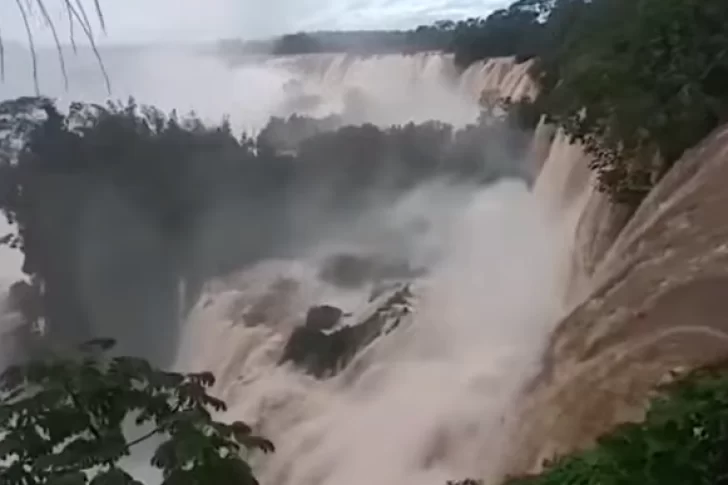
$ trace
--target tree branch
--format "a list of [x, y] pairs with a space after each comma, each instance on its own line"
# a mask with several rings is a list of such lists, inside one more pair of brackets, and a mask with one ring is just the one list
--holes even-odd
[[32, 32], [30, 27], [26, 10], [22, 3], [22, 0], [15, 0], [22, 17], [29, 43], [29, 47], [31, 52], [32, 70], [33, 78], [36, 94], [40, 95], [37, 68], [37, 57]]
[[67, 392], [70, 397], [73, 404], [78, 410], [82, 412], [88, 417], [89, 427], [92, 433], [97, 440], [98, 440], [100, 444], [102, 440], [102, 436], [100, 432], [93, 422], [93, 417], [86, 407], [81, 403], [79, 399], [69, 386], [64, 381], [63, 385], [63, 389]]
[[[31, 54], [33, 82], [36, 95], [40, 95], [38, 76], [38, 58], [32, 30], [29, 19], [35, 14], [33, 6], [37, 6], [44, 23], [49, 27], [53, 36], [64, 81], [64, 88], [68, 90], [68, 78], [62, 46], [56, 27], [45, 5], [45, 0], [14, 0], [21, 16], [29, 45]], [[111, 83], [94, 39], [93, 30], [91, 23], [81, 0], [60, 0], [65, 7], [69, 24], [69, 39], [74, 52], [77, 52], [74, 23], [78, 22], [89, 43], [103, 76], [107, 92], [111, 95]], [[5, 53], [2, 32], [0, 32], [0, 83], [5, 81]], [[102, 31], [106, 33], [106, 22], [99, 0], [94, 0], [94, 6]]]
[[62, 47], [55, 27], [48, 13], [43, 0], [36, 0], [42, 15], [49, 27], [53, 36], [58, 55], [59, 61], [64, 82], [64, 86], [67, 91], [69, 84], [64, 55], [63, 54]]

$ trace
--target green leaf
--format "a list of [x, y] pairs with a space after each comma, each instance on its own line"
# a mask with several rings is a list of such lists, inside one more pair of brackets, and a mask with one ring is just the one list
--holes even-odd
[[[86, 483], [85, 472], [101, 469], [93, 478], [92, 485], [139, 485], [117, 466], [119, 459], [130, 454], [130, 447], [157, 436], [167, 438], [152, 456], [151, 463], [162, 471], [165, 478], [178, 477], [182, 484], [186, 480], [201, 484], [201, 474], [218, 477], [228, 483], [236, 476], [244, 483], [253, 483], [252, 472], [237, 452], [241, 444], [271, 452], [274, 446], [269, 441], [251, 434], [251, 428], [241, 421], [230, 425], [212, 420], [211, 411], [225, 407], [222, 401], [207, 394], [206, 389], [214, 380], [209, 373], [181, 374], [158, 371], [143, 359], [126, 357], [105, 360], [102, 351], [80, 359], [33, 361], [5, 372], [5, 381], [14, 399], [0, 404], [0, 416], [5, 417], [0, 424], [0, 458], [16, 457], [15, 461], [0, 460], [0, 483], [11, 485], [74, 485]], [[123, 432], [123, 422], [135, 414], [136, 422], [154, 425], [152, 431], [132, 442]], [[105, 339], [95, 341], [102, 350], [109, 347]], [[50, 481], [36, 482], [37, 476], [48, 476]], [[242, 443], [234, 441], [235, 432]]]
[[136, 480], [130, 475], [121, 469], [115, 468], [110, 469], [99, 473], [91, 480], [90, 485], [143, 485], [142, 483]]
[[50, 476], [46, 482], [46, 485], [84, 485], [87, 483], [87, 479], [86, 475], [80, 472], [75, 472], [73, 473], [63, 474], [59, 474]]

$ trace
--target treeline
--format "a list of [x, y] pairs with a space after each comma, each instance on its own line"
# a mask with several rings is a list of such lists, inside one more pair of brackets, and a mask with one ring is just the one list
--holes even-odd
[[561, 0], [562, 8], [572, 20], [555, 29], [559, 34], [553, 47], [541, 54], [533, 73], [542, 85], [542, 110], [597, 157], [592, 167], [598, 174], [601, 188], [620, 201], [633, 204], [639, 201], [687, 149], [695, 145], [728, 117], [728, 91], [724, 82], [728, 75], [728, 2], [716, 0], [596, 0], [585, 2]]
[[576, 140], [581, 141], [596, 159], [592, 165], [598, 176], [600, 188], [618, 201], [635, 205], [685, 151], [726, 120], [728, 109], [728, 90], [725, 86], [728, 68], [728, 2], [715, 0], [521, 0], [484, 18], [472, 18], [460, 21], [441, 21], [405, 32], [359, 33], [301, 33], [283, 37], [266, 46], [267, 51], [279, 54], [296, 54], [310, 52], [403, 53], [436, 50], [452, 53], [457, 65], [464, 69], [474, 62], [496, 56], [514, 56], [519, 60], [535, 59], [531, 74], [539, 82], [541, 95], [534, 102], [534, 111], [547, 116]]
[[172, 356], [180, 314], [194, 301], [202, 282], [267, 257], [285, 257], [343, 221], [350, 221], [371, 202], [386, 203], [423, 182], [437, 177], [488, 183], [500, 177], [522, 175], [516, 160], [522, 159], [525, 139], [509, 126], [512, 120], [478, 123], [459, 130], [438, 122], [381, 128], [370, 125], [337, 127], [325, 121], [302, 118], [273, 119], [257, 138], [235, 135], [227, 123], [208, 127], [195, 117], [168, 116], [154, 108], [131, 103], [103, 106], [75, 103], [63, 114], [48, 98], [22, 98], [0, 104], [0, 130], [3, 135], [0, 156], [0, 207], [19, 231], [4, 241], [23, 250], [23, 268], [39, 295], [23, 297], [43, 309], [27, 312], [45, 318], [50, 338], [75, 342], [100, 335], [118, 337], [121, 352], [157, 357], [162, 364]]
[[553, 0], [520, 0], [507, 8], [498, 10], [486, 17], [474, 17], [458, 21], [442, 20], [429, 25], [423, 25], [411, 30], [377, 31], [324, 31], [291, 33], [268, 41], [247, 42], [232, 40], [223, 41], [218, 44], [219, 51], [225, 55], [256, 54], [293, 55], [315, 53], [348, 53], [360, 55], [399, 53], [409, 54], [426, 51], [442, 51], [454, 53], [457, 64], [463, 69], [475, 61], [489, 57], [515, 55], [524, 60], [537, 54], [542, 44], [544, 27], [543, 20], [553, 4]]
[[718, 126], [728, 120], [728, 28], [728, 2], [719, 0], [522, 0], [481, 20], [468, 21], [473, 27], [469, 31], [458, 24], [452, 29], [456, 33], [449, 49], [461, 66], [493, 56], [512, 55], [522, 60], [534, 58], [531, 74], [540, 86], [540, 94], [531, 107], [532, 112], [546, 115], [549, 121], [564, 129], [573, 140], [581, 142], [594, 158], [591, 167], [597, 174], [600, 189], [611, 195], [615, 201], [636, 206], [687, 149], [691, 148]]

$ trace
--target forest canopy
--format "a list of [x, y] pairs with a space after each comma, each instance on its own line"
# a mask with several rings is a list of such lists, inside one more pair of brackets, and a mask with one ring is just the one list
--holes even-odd
[[[374, 198], [381, 203], [392, 201], [420, 184], [439, 178], [455, 183], [488, 184], [502, 177], [524, 177], [523, 166], [512, 161], [524, 159], [527, 141], [522, 131], [514, 129], [512, 116], [495, 123], [483, 120], [460, 129], [438, 122], [380, 128], [373, 125], [344, 126], [296, 116], [288, 119], [272, 119], [256, 138], [234, 134], [227, 122], [208, 126], [196, 117], [170, 114], [133, 102], [101, 106], [74, 102], [65, 113], [47, 98], [21, 98], [0, 103], [0, 208], [18, 230], [3, 241], [23, 251], [23, 270], [39, 293], [49, 337], [73, 343], [100, 335], [119, 336], [119, 349], [157, 358], [162, 365], [175, 350], [176, 323], [196, 300], [203, 282], [229, 273], [261, 259], [289, 256], [287, 241], [315, 240], [326, 226], [351, 219]], [[316, 215], [314, 220], [297, 220], [303, 213]], [[180, 293], [180, 281], [186, 286], [185, 296]]]
[[427, 51], [440, 51], [452, 54], [457, 66], [464, 70], [473, 63], [494, 57], [512, 56], [520, 61], [534, 59], [531, 74], [540, 86], [540, 96], [534, 102], [537, 110], [585, 146], [595, 159], [591, 167], [598, 175], [600, 189], [610, 194], [614, 200], [635, 205], [685, 151], [728, 118], [728, 90], [724, 87], [728, 73], [728, 2], [721, 0], [520, 0], [487, 16], [454, 21], [443, 20], [407, 31], [381, 32], [316, 32], [287, 35], [265, 44], [256, 44], [256, 48], [276, 54], [296, 54], [314, 52], [347, 52], [356, 54], [413, 53]]

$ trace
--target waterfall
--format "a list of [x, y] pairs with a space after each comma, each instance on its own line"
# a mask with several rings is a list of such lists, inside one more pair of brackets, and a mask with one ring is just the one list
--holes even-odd
[[[524, 382], [538, 371], [543, 347], [554, 325], [568, 308], [575, 226], [589, 193], [581, 148], [572, 146], [562, 132], [553, 137], [542, 124], [534, 142], [535, 159], [548, 152], [533, 191], [519, 181], [504, 181], [486, 188], [469, 186], [421, 187], [377, 212], [376, 222], [359, 231], [370, 238], [325, 241], [295, 260], [263, 260], [247, 270], [210, 282], [185, 323], [175, 366], [181, 370], [210, 370], [219, 378], [213, 391], [230, 405], [225, 418], [246, 420], [277, 444], [276, 454], [251, 458], [263, 485], [354, 485], [374, 482], [380, 485], [443, 485], [446, 480], [473, 476], [496, 480], [501, 475], [501, 455], [507, 451], [510, 410]], [[507, 58], [478, 63], [458, 74], [451, 57], [432, 53], [359, 57], [334, 54], [251, 59], [231, 69], [218, 59], [174, 51], [128, 51], [106, 57], [117, 99], [129, 94], [165, 109], [193, 109], [205, 119], [216, 119], [228, 112], [235, 126], [254, 131], [262, 127], [270, 115], [308, 114], [312, 116], [341, 115], [346, 122], [386, 125], [433, 119], [460, 125], [473, 121], [479, 113], [478, 99], [485, 90], [516, 99], [535, 95], [535, 86], [528, 76], [528, 66]], [[340, 308], [345, 314], [332, 331], [356, 327], [377, 317], [383, 323], [338, 375], [319, 380], [291, 363], [280, 364], [288, 341], [305, 320], [309, 307], [325, 304]], [[322, 279], [324, 265], [343, 251], [388, 252], [380, 246], [385, 230], [406, 230], [423, 219], [429, 223], [429, 232], [408, 237], [404, 246], [411, 254], [432, 254], [425, 275], [398, 279], [385, 289], [369, 284], [349, 290]], [[83, 55], [69, 63], [71, 91], [59, 93], [62, 86], [49, 54], [40, 53], [44, 87], [67, 99], [98, 101], [107, 97], [100, 84], [84, 82], [91, 65]], [[3, 97], [30, 94], [14, 68], [11, 81], [0, 89]], [[406, 295], [395, 303], [392, 295]]]
[[[101, 51], [112, 82], [112, 93], [108, 93], [93, 55], [82, 48], [79, 54], [66, 58], [69, 86], [66, 91], [54, 50], [41, 50], [37, 53], [42, 94], [64, 101], [102, 102], [108, 98], [124, 100], [133, 95], [139, 103], [150, 103], [164, 110], [175, 109], [182, 113], [193, 110], [204, 119], [218, 123], [223, 115], [228, 115], [236, 128], [254, 132], [261, 128], [271, 115], [286, 116], [296, 113], [319, 117], [334, 114], [342, 115], [345, 122], [386, 125], [435, 120], [461, 125], [474, 121], [478, 114], [477, 101], [483, 91], [497, 91], [504, 97], [534, 96], [535, 86], [526, 74], [530, 63], [516, 64], [513, 58], [498, 58], [474, 64], [460, 76], [451, 56], [432, 52], [407, 55], [392, 54], [362, 57], [346, 54], [317, 54], [277, 57], [251, 57], [232, 67], [219, 58], [190, 52], [180, 48], [143, 48], [127, 47]], [[30, 53], [11, 44], [6, 52], [7, 78], [0, 86], [0, 95], [3, 99], [35, 94], [28, 64]]]
[[276, 69], [297, 73], [302, 76], [289, 85], [288, 109], [304, 108], [304, 112], [320, 116], [332, 113], [343, 113], [346, 122], [370, 122], [381, 125], [387, 125], [436, 120], [458, 125], [474, 121], [478, 113], [477, 99], [484, 90], [497, 90], [503, 95], [517, 98], [529, 94], [532, 84], [526, 75], [528, 64], [516, 65], [510, 57], [475, 64], [460, 76], [453, 62], [452, 56], [438, 53], [420, 53], [406, 56], [392, 54], [372, 56], [363, 58], [346, 54], [319, 54], [269, 59], [266, 63]]
[[[473, 195], [455, 222], [445, 248], [447, 256], [433, 268], [428, 277], [414, 283], [413, 313], [390, 334], [373, 343], [347, 371], [332, 379], [316, 380], [290, 365], [277, 365], [293, 326], [301, 324], [307, 305], [332, 303], [351, 313], [350, 322], [361, 322], [370, 310], [365, 292], [343, 292], [318, 280], [311, 262], [266, 262], [229, 280], [213, 282], [190, 318], [178, 360], [180, 368], [209, 368], [220, 378], [214, 391], [230, 404], [229, 417], [249, 421], [278, 444], [278, 452], [258, 463], [262, 482], [302, 485], [375, 482], [389, 484], [442, 484], [447, 479], [465, 475], [498, 477], [498, 455], [505, 445], [505, 413], [525, 379], [537, 371], [542, 343], [563, 310], [559, 267], [564, 264], [559, 227], [550, 223], [540, 200], [518, 182], [505, 182]], [[245, 319], [263, 299], [267, 302], [265, 325], [252, 325]]]
[[[308, 307], [324, 304], [340, 307], [347, 315], [340, 326], [361, 326], [384, 300], [370, 301], [371, 286], [347, 291], [320, 280], [321, 258], [329, 248], [320, 248], [315, 257], [286, 261], [264, 261], [234, 276], [211, 282], [189, 318], [177, 360], [179, 369], [209, 369], [219, 377], [214, 392], [231, 405], [226, 417], [246, 420], [277, 444], [276, 454], [252, 458], [263, 483], [286, 485], [326, 485], [376, 482], [387, 485], [441, 485], [448, 479], [470, 476], [499, 479], [501, 456], [508, 448], [508, 411], [525, 381], [539, 370], [542, 348], [553, 326], [567, 309], [574, 226], [586, 195], [580, 160], [584, 153], [559, 132], [550, 145], [543, 170], [532, 192], [522, 182], [503, 182], [484, 189], [470, 189], [449, 214], [449, 224], [437, 226], [444, 236], [436, 242], [442, 257], [432, 264], [426, 276], [410, 280], [411, 296], [389, 331], [369, 343], [341, 373], [329, 379], [316, 379], [292, 364], [279, 364], [289, 338], [305, 319]], [[475, 106], [478, 91], [489, 88], [516, 98], [534, 93], [526, 68], [510, 59], [496, 59], [473, 67], [451, 82], [450, 58], [424, 54], [416, 56], [384, 56], [362, 59], [331, 55], [276, 59], [268, 62], [303, 72], [302, 83], [334, 99], [353, 85], [393, 103], [409, 89], [416, 97], [436, 87]], [[399, 101], [400, 116], [410, 114], [403, 108], [410, 101]], [[401, 203], [391, 208], [391, 213], [401, 213]], [[549, 137], [544, 126], [536, 137]]]

